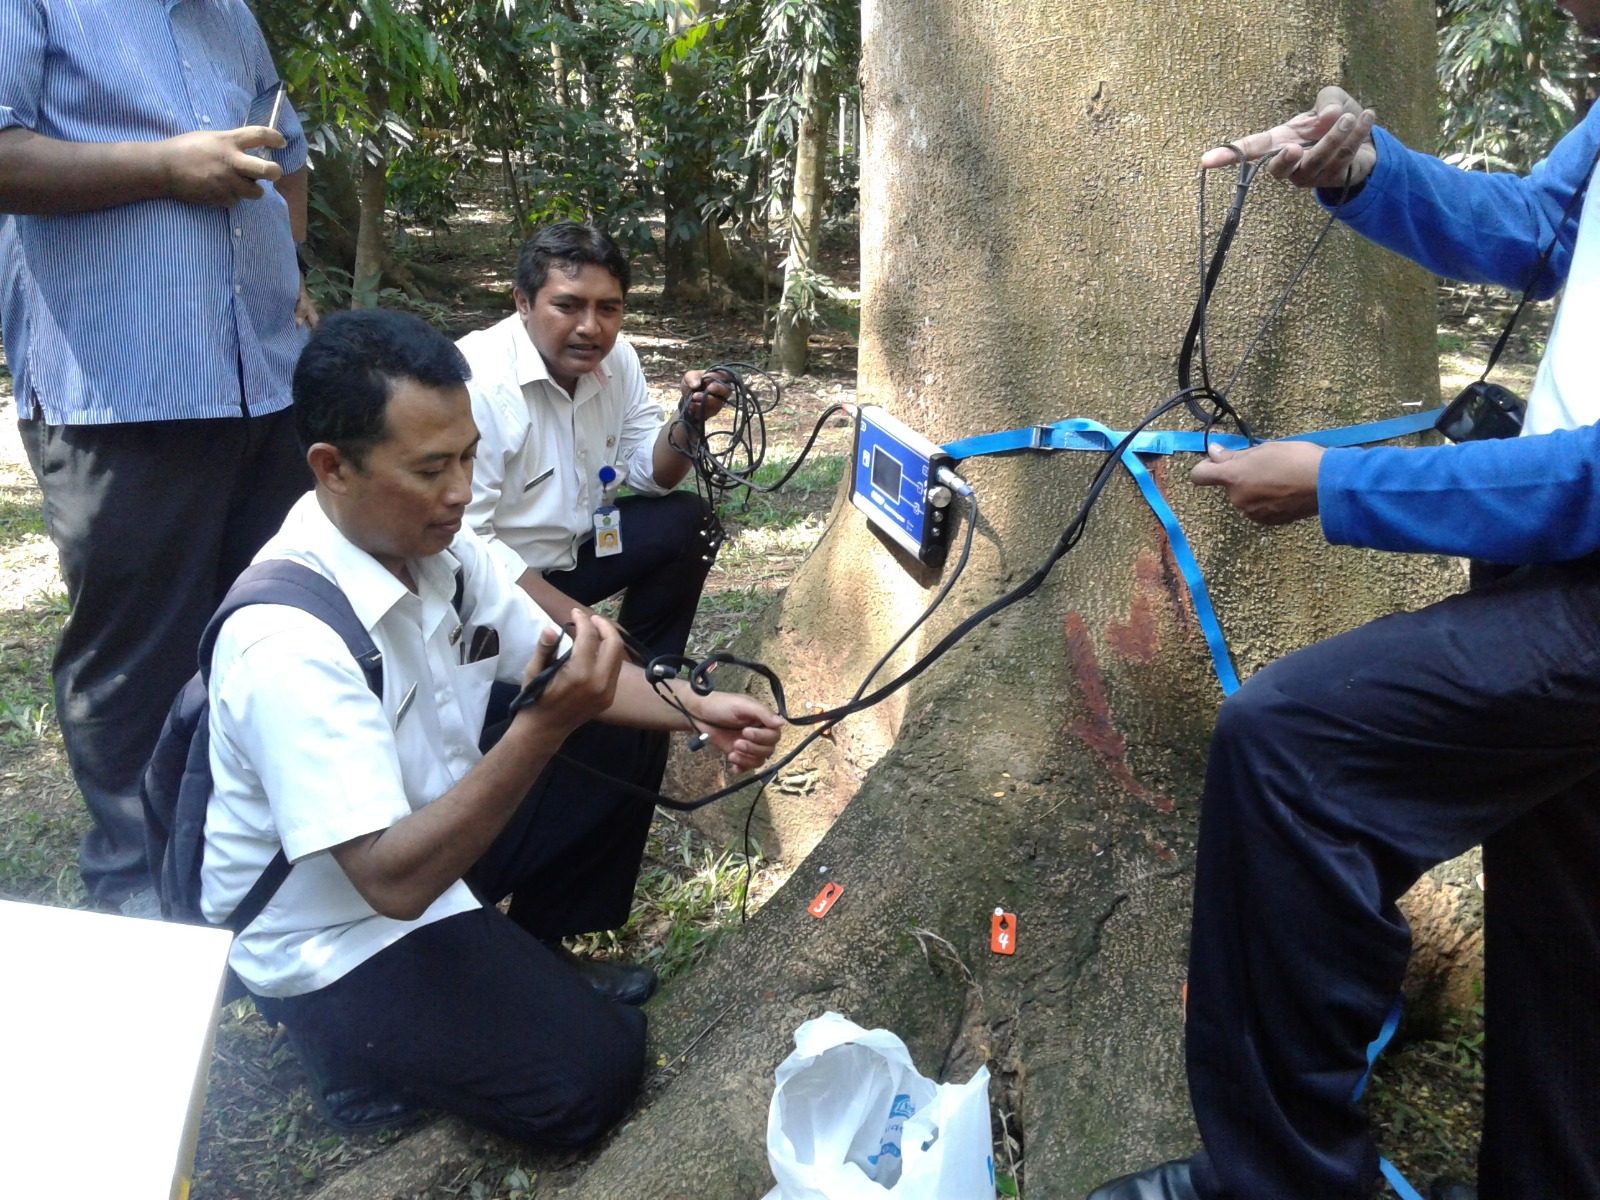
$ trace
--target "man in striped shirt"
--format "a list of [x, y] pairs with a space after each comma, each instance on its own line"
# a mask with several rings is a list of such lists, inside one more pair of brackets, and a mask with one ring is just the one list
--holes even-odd
[[295, 246], [305, 227], [304, 137], [287, 104], [275, 130], [266, 128], [280, 84], [256, 23], [242, 0], [0, 0], [0, 215], [0, 290], [0, 314], [23, 440], [43, 493], [45, 523], [59, 553], [72, 610], [54, 660], [55, 698], [71, 767], [95, 822], [80, 851], [81, 873], [94, 903], [116, 907], [147, 884], [139, 783], [167, 707], [194, 667], [199, 632], [227, 587], [310, 483], [289, 419], [290, 376], [305, 336]]

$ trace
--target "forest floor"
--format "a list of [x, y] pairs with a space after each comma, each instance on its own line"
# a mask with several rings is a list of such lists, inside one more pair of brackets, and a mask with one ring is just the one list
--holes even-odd
[[[85, 820], [64, 757], [49, 691], [49, 656], [66, 613], [65, 596], [38, 512], [38, 495], [15, 434], [8, 373], [0, 366], [0, 897], [77, 908], [85, 904], [73, 857]], [[292, 1053], [244, 1001], [222, 1013], [201, 1134], [193, 1200], [288, 1200], [305, 1197], [404, 1135], [340, 1136], [317, 1118]], [[1481, 1013], [1460, 1013], [1441, 1038], [1398, 1047], [1380, 1062], [1369, 1102], [1385, 1151], [1418, 1183], [1440, 1172], [1472, 1178], [1480, 1098]], [[724, 516], [730, 535], [712, 575], [692, 643], [704, 650], [723, 643], [780, 590], [823, 530], [848, 450], [848, 423], [835, 417], [821, 436], [815, 460], [781, 496], [759, 498], [746, 512], [733, 502]], [[650, 959], [666, 974], [685, 969], [715, 936], [736, 922], [745, 864], [737, 848], [716, 846], [663, 815], [652, 835], [634, 918], [618, 938], [594, 941], [589, 951]], [[663, 303], [658, 280], [645, 277], [630, 296], [625, 332], [637, 348], [656, 397], [672, 404], [682, 372], [723, 361], [765, 361], [760, 305], [736, 305], [725, 311]], [[855, 399], [855, 312], [842, 302], [813, 340], [813, 372], [783, 383], [782, 402], [767, 420], [772, 459], [789, 463], [824, 407]], [[429, 1199], [518, 1200], [555, 1195], [571, 1176], [573, 1156], [528, 1156], [488, 1138], [481, 1156], [429, 1193]], [[491, 288], [507, 289], [515, 248], [501, 213], [464, 211], [449, 232], [411, 235], [407, 253]], [[1443, 294], [1439, 335], [1444, 392], [1451, 395], [1483, 361], [1505, 309], [1499, 300], [1465, 289]], [[1550, 317], [1544, 305], [1514, 341], [1497, 377], [1525, 392]], [[424, 306], [424, 313], [454, 335], [498, 320], [505, 312]], [[848, 294], [858, 275], [853, 241], [843, 236], [829, 242], [827, 270]], [[782, 881], [783, 870], [757, 860], [749, 888], [752, 909]], [[70, 1143], [59, 1149], [64, 1192], [72, 1192], [76, 1170]]]

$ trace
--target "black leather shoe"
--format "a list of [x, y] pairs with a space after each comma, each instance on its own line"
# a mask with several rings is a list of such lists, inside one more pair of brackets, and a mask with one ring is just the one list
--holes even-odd
[[1449, 1177], [1440, 1177], [1433, 1180], [1428, 1190], [1428, 1200], [1477, 1200], [1478, 1192], [1475, 1186]]
[[307, 1079], [308, 1091], [319, 1114], [328, 1125], [343, 1133], [371, 1132], [388, 1128], [402, 1128], [421, 1121], [426, 1114], [401, 1096], [379, 1085], [339, 1077], [336, 1071], [323, 1062], [291, 1028], [284, 1027]]
[[1090, 1194], [1085, 1200], [1199, 1200], [1191, 1181], [1191, 1166], [1188, 1159], [1164, 1163], [1136, 1174], [1126, 1175], [1102, 1185]]
[[544, 943], [547, 947], [574, 970], [594, 989], [609, 1000], [632, 1006], [642, 1005], [655, 993], [658, 983], [655, 970], [647, 965], [598, 960], [577, 955], [562, 943], [558, 941]]

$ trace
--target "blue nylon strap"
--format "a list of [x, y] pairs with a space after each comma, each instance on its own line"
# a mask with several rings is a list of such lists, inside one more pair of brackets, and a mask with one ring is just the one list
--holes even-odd
[[1388, 1159], [1380, 1157], [1379, 1162], [1380, 1171], [1398, 1196], [1403, 1200], [1423, 1200], [1423, 1198]]
[[[1176, 563], [1190, 591], [1197, 618], [1210, 651], [1223, 692], [1230, 696], [1240, 685], [1199, 565], [1175, 514], [1138, 454], [1205, 453], [1206, 436], [1200, 431], [1146, 431], [1136, 436], [1120, 458], [1163, 527], [1171, 545]], [[1087, 419], [1071, 419], [1050, 424], [968, 438], [942, 447], [954, 460], [1014, 450], [1078, 450], [1110, 452], [1127, 436]], [[1348, 447], [1400, 437], [1431, 428], [1441, 410], [1427, 410], [1387, 420], [1298, 435], [1282, 440], [1303, 441], [1326, 447]], [[1354, 1101], [1361, 1098], [1376, 1060], [1393, 1037], [1399, 1025], [1402, 1008], [1398, 999], [1367, 1051], [1367, 1067], [1353, 1094]], [[1401, 1200], [1424, 1200], [1393, 1164], [1380, 1156], [1379, 1171]], [[1241, 435], [1213, 434], [1209, 441], [1228, 449], [1243, 449], [1249, 444]]]
[[[1013, 450], [1046, 449], [1110, 451], [1126, 436], [1091, 420], [1071, 419], [1050, 424], [976, 436], [945, 445], [942, 450], [956, 460]], [[1436, 408], [1381, 421], [1295, 435], [1281, 440], [1304, 441], [1327, 447], [1347, 447], [1395, 438], [1431, 428], [1441, 411]], [[1204, 453], [1206, 440], [1202, 431], [1141, 431], [1129, 446], [1130, 452], [1146, 454]], [[1229, 450], [1245, 449], [1249, 443], [1238, 434], [1213, 433], [1209, 441]]]
[[[1240, 686], [1225, 639], [1195, 555], [1170, 505], [1137, 454], [1204, 453], [1207, 438], [1201, 431], [1164, 431], [1139, 432], [1120, 458], [1163, 527], [1174, 554], [1175, 561], [1190, 593], [1199, 625], [1209, 648], [1223, 693], [1230, 696]], [[942, 450], [956, 460], [1015, 450], [1078, 450], [1105, 453], [1115, 449], [1126, 435], [1094, 421], [1080, 418], [964, 439], [945, 445]], [[1440, 410], [1428, 410], [1387, 420], [1298, 435], [1283, 440], [1307, 441], [1326, 447], [1353, 446], [1397, 437], [1431, 428]], [[1228, 449], [1245, 449], [1249, 443], [1237, 434], [1212, 434], [1210, 442]]]
[[[1367, 1066], [1351, 1098], [1358, 1101], [1363, 1094], [1376, 1061], [1393, 1037], [1398, 1028], [1402, 1013], [1402, 1002], [1398, 998], [1391, 1008], [1377, 1037], [1369, 1044], [1366, 1054]], [[1381, 1173], [1401, 1200], [1424, 1200], [1390, 1161], [1380, 1156], [1379, 1167]]]
[[1402, 1013], [1402, 1003], [1397, 999], [1389, 1012], [1379, 1033], [1366, 1050], [1367, 1067], [1352, 1096], [1352, 1100], [1360, 1101], [1376, 1061], [1393, 1037], [1398, 1028]]

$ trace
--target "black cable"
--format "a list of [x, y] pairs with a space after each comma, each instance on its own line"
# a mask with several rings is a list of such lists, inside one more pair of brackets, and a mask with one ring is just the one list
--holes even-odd
[[[934, 599], [868, 671], [852, 697], [852, 702], [858, 701], [871, 682], [900, 649], [933, 614], [950, 594], [969, 560], [978, 516], [976, 497], [970, 497], [970, 506], [962, 550], [947, 580]], [[766, 786], [764, 782], [750, 803], [743, 826], [742, 850], [746, 861], [746, 878], [745, 889], [741, 896], [741, 923], [745, 918], [744, 897], [747, 893], [754, 872], [750, 849], [750, 829], [754, 814]], [[823, 724], [816, 732], [816, 736], [825, 736], [831, 725]], [[809, 737], [803, 741], [802, 746], [809, 746], [816, 737]]]
[[[702, 389], [713, 380], [723, 382], [730, 392], [717, 415], [721, 419], [717, 427], [708, 427], [705, 420], [691, 421], [687, 415], [690, 398], [686, 396], [667, 425], [667, 445], [691, 462], [696, 491], [707, 514], [704, 532], [707, 559], [713, 557], [727, 536], [717, 508], [734, 489], [745, 488], [745, 510], [752, 492], [772, 493], [781, 489], [804, 463], [827, 420], [844, 408], [836, 403], [824, 410], [796, 459], [778, 480], [771, 484], [758, 484], [754, 478], [765, 463], [768, 448], [765, 418], [781, 404], [782, 386], [769, 372], [747, 362], [715, 364], [702, 372]], [[750, 376], [765, 382], [764, 389], [753, 385]]]
[[[1224, 416], [1233, 422], [1250, 445], [1260, 441], [1228, 399], [1266, 332], [1277, 319], [1331, 231], [1352, 190], [1350, 168], [1335, 205], [1267, 316], [1260, 322], [1223, 388], [1215, 389], [1210, 378], [1207, 348], [1207, 320], [1210, 301], [1233, 243], [1251, 187], [1265, 164], [1277, 154], [1277, 150], [1256, 160], [1239, 162], [1239, 174], [1234, 196], [1210, 260], [1205, 254], [1207, 171], [1201, 170], [1198, 187], [1200, 291], [1178, 358], [1177, 371], [1180, 390], [1194, 393], [1186, 405], [1200, 422], [1206, 446], [1216, 421]], [[1201, 383], [1196, 387], [1192, 381], [1192, 359], [1198, 346]], [[1216, 410], [1208, 417], [1201, 405], [1208, 401]], [[1228, 148], [1238, 153], [1238, 147], [1228, 143]]]
[[[769, 667], [724, 654], [716, 655], [710, 666], [725, 664], [740, 666], [760, 675], [774, 686], [775, 710], [792, 725], [820, 725], [775, 764], [691, 802], [662, 799], [664, 806], [680, 811], [692, 811], [757, 783], [766, 783], [804, 751], [830, 725], [876, 704], [919, 677], [974, 628], [1036, 591], [1057, 563], [1082, 537], [1090, 512], [1129, 446], [1151, 423], [1191, 398], [1181, 391], [1169, 397], [1143, 418], [1103, 459], [1082, 504], [1043, 563], [1021, 584], [984, 606], [954, 627], [931, 649], [889, 682], [865, 697], [858, 692], [850, 703], [818, 713], [793, 716], [788, 715], [779, 680]], [[709, 671], [698, 669], [690, 674], [690, 688], [700, 695], [710, 692]], [[971, 524], [957, 570], [964, 567], [971, 547]]]

